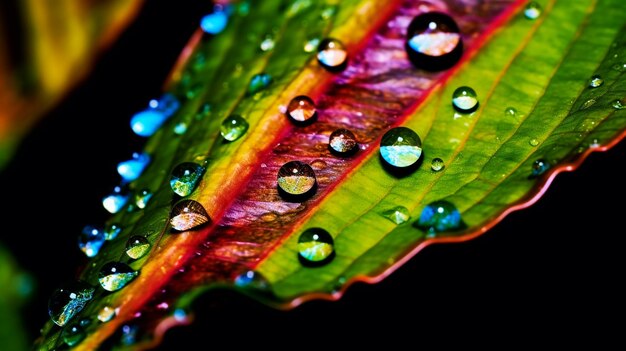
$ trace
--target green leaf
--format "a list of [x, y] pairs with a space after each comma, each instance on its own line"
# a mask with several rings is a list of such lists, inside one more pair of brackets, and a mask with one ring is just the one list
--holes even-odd
[[[450, 13], [460, 26], [467, 53], [455, 67], [445, 72], [428, 72], [413, 67], [404, 50], [406, 24], [424, 9], [412, 2], [346, 1], [333, 5], [303, 0], [235, 5], [226, 30], [212, 38], [196, 34], [174, 72], [168, 89], [183, 103], [178, 111], [145, 146], [153, 159], [143, 175], [129, 185], [134, 194], [148, 188], [155, 194], [143, 211], [130, 207], [110, 218], [124, 229], [85, 268], [79, 278], [98, 287], [98, 270], [109, 261], [121, 261], [141, 273], [124, 288], [111, 294], [99, 288], [80, 316], [93, 318], [106, 306], [120, 309], [112, 321], [87, 325], [87, 336], [77, 349], [93, 349], [105, 342], [122, 347], [140, 348], [157, 341], [169, 326], [190, 322], [185, 312], [197, 295], [217, 286], [234, 287], [272, 305], [293, 306], [312, 298], [337, 299], [353, 281], [377, 282], [430, 243], [464, 241], [483, 233], [512, 211], [531, 205], [543, 192], [557, 172], [575, 167], [591, 152], [604, 149], [622, 139], [626, 125], [626, 110], [613, 107], [626, 96], [623, 66], [626, 7], [621, 0], [541, 1], [542, 14], [534, 20], [523, 17], [524, 1], [493, 1], [480, 8], [470, 8], [461, 0], [428, 9]], [[169, 188], [169, 172], [181, 162], [196, 162], [207, 166], [199, 186], [188, 198], [200, 203], [212, 219], [207, 225], [181, 232], [172, 231], [168, 224], [172, 207], [179, 198]], [[423, 142], [422, 163], [402, 173], [384, 165], [377, 149], [382, 135], [395, 125], [416, 130]], [[317, 177], [317, 187], [309, 197], [290, 197], [277, 191], [277, 172], [284, 163], [297, 160], [311, 165]], [[338, 38], [348, 47], [349, 63], [343, 72], [327, 72], [304, 47], [310, 39]], [[298, 252], [300, 234], [311, 228], [322, 228], [334, 238], [334, 255], [318, 264], [302, 264]], [[426, 205], [444, 200], [457, 206], [464, 224], [456, 230], [434, 232], [417, 221]], [[292, 97], [307, 94], [317, 103], [317, 121], [307, 125], [290, 123], [284, 112]], [[354, 155], [339, 157], [328, 150], [328, 137], [337, 128], [351, 128], [361, 147]], [[250, 127], [239, 140], [226, 143], [218, 133], [223, 119], [234, 113], [244, 116]], [[460, 86], [471, 86], [481, 102], [475, 112], [459, 113], [451, 104], [452, 93]], [[126, 240], [134, 235], [145, 235], [152, 245], [150, 254], [136, 260], [125, 256]], [[48, 350], [60, 344], [60, 329], [49, 322], [38, 347]], [[249, 81], [262, 72], [273, 78], [264, 90], [249, 89]], [[603, 84], [595, 89], [588, 86], [593, 75], [602, 76]], [[430, 163], [437, 157], [446, 165], [439, 171], [431, 170]], [[180, 123], [187, 124], [187, 132], [180, 136], [173, 129]], [[552, 167], [541, 173], [534, 164], [539, 160]], [[260, 46], [269, 37], [275, 45], [265, 52]], [[325, 257], [328, 246], [317, 252]]]
[[23, 327], [23, 322], [20, 312], [21, 307], [34, 290], [32, 278], [27, 274], [19, 269], [11, 256], [4, 248], [0, 246], [0, 337], [3, 341], [3, 348], [10, 350], [28, 350], [27, 336]]

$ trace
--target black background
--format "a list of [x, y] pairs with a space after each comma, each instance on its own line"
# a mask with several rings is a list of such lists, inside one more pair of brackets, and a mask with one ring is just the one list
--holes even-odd
[[[622, 169], [626, 147], [623, 143], [606, 153], [593, 154], [576, 173], [560, 175], [542, 199], [533, 207], [511, 215], [482, 237], [467, 243], [428, 247], [383, 282], [373, 286], [361, 284], [351, 287], [344, 298], [337, 302], [310, 302], [290, 312], [276, 311], [231, 292], [214, 292], [196, 302], [197, 316], [194, 326], [170, 330], [161, 348], [165, 350], [180, 348], [181, 343], [195, 342], [208, 345], [225, 342], [244, 347], [258, 345], [291, 347], [310, 346], [367, 345], [371, 339], [397, 345], [406, 344], [418, 346], [426, 340], [443, 346], [452, 341], [476, 341], [476, 345], [493, 344], [502, 337], [508, 345], [524, 344], [535, 346], [587, 339], [594, 341], [615, 341], [623, 345], [616, 320], [624, 320], [624, 249], [622, 245], [625, 189]], [[23, 315], [33, 338], [47, 318], [47, 298], [59, 283], [73, 278], [76, 267], [85, 262], [76, 245], [76, 236], [84, 225], [103, 222], [108, 218], [99, 201], [120, 180], [115, 170], [116, 164], [141, 148], [144, 141], [131, 132], [128, 121], [132, 114], [145, 106], [148, 100], [159, 95], [167, 74], [203, 14], [209, 10], [208, 2], [183, 2], [175, 7], [172, 2], [148, 1], [140, 16], [109, 51], [102, 55], [92, 74], [32, 130], [24, 140], [14, 159], [0, 176], [2, 190], [2, 239], [25, 269], [33, 273], [38, 282], [38, 291]], [[15, 219], [29, 217], [26, 222]]]

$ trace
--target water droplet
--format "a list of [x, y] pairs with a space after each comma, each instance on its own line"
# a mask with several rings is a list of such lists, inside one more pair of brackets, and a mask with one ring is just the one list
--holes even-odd
[[509, 116], [512, 117], [516, 116], [517, 112], [517, 110], [515, 108], [511, 107], [507, 107], [504, 112], [505, 114], [505, 116]]
[[97, 317], [100, 322], [105, 323], [111, 320], [116, 316], [116, 312], [115, 309], [109, 306], [104, 306], [99, 312]]
[[143, 209], [146, 207], [150, 199], [152, 198], [153, 194], [149, 189], [144, 189], [135, 195], [135, 203], [138, 208]]
[[260, 46], [260, 48], [263, 52], [272, 51], [275, 45], [274, 39], [270, 36], [267, 36], [261, 43]]
[[95, 288], [83, 282], [80, 281], [66, 284], [54, 291], [48, 302], [48, 312], [53, 322], [59, 326], [64, 326], [76, 315], [82, 310], [88, 301], [92, 299]]
[[110, 213], [114, 214], [120, 211], [127, 203], [130, 197], [127, 191], [118, 186], [114, 188], [113, 193], [103, 198], [102, 202], [105, 209]]
[[303, 48], [303, 49], [306, 53], [310, 53], [315, 51], [319, 46], [320, 40], [319, 38], [312, 38], [306, 42]]
[[108, 262], [99, 270], [98, 279], [100, 284], [106, 291], [116, 291], [121, 289], [131, 282], [134, 278], [138, 276], [139, 272], [134, 270], [126, 264], [121, 262]]
[[137, 340], [137, 336], [139, 329], [137, 325], [125, 325], [121, 327], [122, 332], [120, 340], [121, 344], [124, 345], [129, 346], [135, 344], [136, 340]]
[[313, 161], [310, 164], [311, 168], [312, 168], [316, 171], [322, 170], [328, 167], [328, 164], [323, 160], [318, 159]]
[[384, 211], [383, 211], [382, 215], [396, 224], [402, 224], [406, 222], [410, 219], [410, 215], [409, 211], [406, 207], [402, 206], [398, 206], [391, 209]]
[[120, 162], [117, 167], [117, 170], [120, 175], [125, 181], [129, 182], [133, 181], [139, 177], [150, 162], [150, 156], [145, 153], [133, 153], [132, 158], [126, 161]]
[[134, 235], [136, 236], [131, 236], [128, 240], [126, 244], [126, 253], [130, 258], [135, 259], [139, 259], [146, 255], [149, 252], [151, 245], [147, 238], [143, 236], [139, 235]]
[[114, 239], [118, 236], [122, 229], [119, 225], [115, 223], [111, 223], [104, 228], [104, 234], [105, 240], [109, 241]]
[[91, 324], [91, 320], [88, 318], [84, 318], [79, 321], [79, 325], [82, 327], [86, 327]]
[[531, 174], [529, 178], [535, 178], [546, 172], [550, 167], [550, 165], [546, 160], [542, 159], [538, 159], [533, 162]]
[[391, 129], [385, 133], [381, 140], [380, 149], [380, 153], [384, 160], [390, 165], [396, 167], [408, 167], [416, 163], [419, 159], [422, 153], [421, 140], [417, 134], [411, 129], [404, 127], [397, 127]]
[[588, 108], [592, 106], [597, 102], [596, 100], [592, 98], [593, 99], [589, 99], [582, 104], [580, 108], [580, 110], [583, 110]]
[[201, 18], [200, 22], [200, 26], [204, 32], [210, 34], [215, 35], [221, 33], [225, 29], [228, 22], [228, 14], [224, 11], [216, 11], [206, 15]]
[[620, 72], [626, 71], [626, 63], [623, 64], [619, 63], [618, 64], [614, 64], [612, 67], [613, 70]]
[[339, 71], [345, 69], [347, 64], [348, 54], [346, 49], [342, 42], [336, 39], [328, 38], [321, 41], [318, 47], [317, 59], [321, 66], [330, 71]]
[[317, 113], [314, 101], [308, 96], [301, 95], [293, 98], [290, 102], [287, 108], [287, 114], [293, 121], [301, 123], [313, 120]]
[[236, 114], [232, 114], [223, 121], [221, 125], [220, 132], [223, 138], [229, 141], [234, 141], [238, 139], [245, 134], [248, 129], [249, 125], [247, 121], [241, 116]]
[[206, 62], [206, 56], [201, 52], [197, 52], [193, 57], [192, 64], [191, 66], [194, 71], [199, 71], [205, 66]]
[[452, 103], [455, 109], [460, 112], [472, 112], [477, 108], [479, 103], [476, 92], [472, 88], [465, 86], [457, 88], [453, 93], [452, 98]]
[[323, 20], [328, 20], [334, 16], [336, 14], [337, 10], [337, 6], [335, 5], [331, 5], [323, 9], [320, 15]]
[[269, 86], [272, 82], [272, 77], [268, 74], [264, 73], [260, 73], [255, 75], [252, 77], [248, 86], [248, 92], [247, 90], [248, 95], [253, 95], [263, 90]]
[[335, 130], [330, 136], [329, 139], [329, 146], [332, 151], [340, 155], [347, 155], [352, 153], [358, 150], [358, 144], [355, 135], [350, 131], [344, 128]]
[[533, 20], [538, 18], [541, 14], [542, 10], [541, 5], [534, 1], [532, 1], [525, 7], [524, 12], [524, 16], [528, 19], [529, 19]]
[[86, 336], [84, 329], [79, 325], [74, 325], [66, 327], [63, 331], [61, 335], [63, 340], [68, 346], [72, 347], [80, 343]]
[[589, 83], [589, 87], [592, 88], [596, 88], [601, 86], [604, 82], [601, 76], [599, 75], [593, 75], [590, 80]]
[[277, 180], [279, 189], [290, 195], [302, 195], [312, 191], [316, 184], [316, 177], [314, 171], [308, 164], [298, 161], [292, 161], [285, 164], [279, 169]]
[[321, 228], [309, 228], [300, 235], [298, 241], [297, 248], [299, 256], [304, 262], [317, 263], [328, 263], [334, 257], [334, 241], [331, 235], [325, 230]]
[[435, 12], [429, 12], [417, 16], [413, 19], [408, 28], [407, 35], [406, 50], [409, 58], [416, 67], [431, 71], [437, 71], [449, 68], [458, 62], [463, 51], [463, 44], [459, 29], [455, 21], [449, 16], [443, 13]]
[[445, 166], [444, 161], [440, 158], [433, 158], [431, 162], [431, 170], [438, 172], [442, 170]]
[[192, 200], [180, 200], [172, 209], [170, 217], [170, 222], [173, 228], [178, 231], [186, 231], [192, 229], [209, 222], [210, 218], [208, 214], [202, 205], [196, 201]]
[[612, 107], [615, 109], [619, 110], [624, 109], [626, 108], [626, 104], [619, 99], [617, 99], [612, 102]]
[[150, 104], [148, 109], [136, 113], [131, 119], [131, 128], [138, 136], [148, 137], [154, 134], [168, 118], [172, 116], [178, 109], [180, 105], [179, 101], [171, 94], [165, 94], [158, 100], [151, 100]]
[[235, 285], [242, 288], [250, 288], [260, 290], [266, 290], [269, 288], [269, 284], [267, 280], [261, 273], [250, 270], [241, 274], [235, 278]]
[[534, 147], [535, 147], [539, 145], [539, 141], [535, 138], [532, 138], [529, 140], [529, 144]]
[[261, 220], [265, 222], [271, 222], [275, 221], [278, 217], [278, 216], [276, 213], [272, 212], [267, 212], [269, 213], [262, 214], [260, 217]]
[[205, 170], [205, 168], [195, 163], [189, 162], [185, 162], [176, 166], [173, 170], [170, 177], [170, 185], [173, 192], [182, 197], [190, 195], [195, 189]]
[[96, 228], [92, 226], [85, 226], [82, 231], [78, 238], [78, 245], [80, 250], [88, 257], [95, 257], [99, 252], [101, 248], [105, 241], [105, 236], [103, 230]]
[[175, 134], [180, 135], [181, 135], [185, 134], [188, 128], [188, 127], [187, 123], [183, 122], [178, 122], [180, 123], [177, 123], [173, 130]]
[[295, 0], [288, 8], [286, 12], [286, 16], [288, 17], [292, 17], [300, 13], [301, 13], [307, 9], [313, 4], [313, 0]]
[[438, 200], [440, 201], [435, 201], [429, 204], [423, 209], [419, 219], [415, 224], [416, 227], [430, 231], [439, 232], [449, 231], [461, 229], [464, 226], [462, 222], [460, 213], [455, 205], [445, 200]]

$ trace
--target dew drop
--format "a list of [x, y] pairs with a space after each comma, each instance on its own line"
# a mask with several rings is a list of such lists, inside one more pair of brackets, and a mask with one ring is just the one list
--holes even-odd
[[618, 64], [614, 64], [612, 67], [612, 69], [618, 72], [622, 72], [626, 71], [626, 63], [623, 64], [619, 63]]
[[312, 38], [306, 42], [303, 48], [304, 52], [309, 53], [313, 52], [319, 47], [320, 39], [318, 38]]
[[541, 5], [534, 1], [532, 1], [525, 7], [524, 12], [524, 16], [528, 19], [529, 19], [533, 20], [538, 18], [541, 14], [542, 10]]
[[195, 189], [205, 170], [205, 168], [193, 162], [183, 162], [185, 163], [178, 164], [172, 171], [170, 178], [170, 186], [174, 193], [182, 197], [190, 195]]
[[535, 178], [541, 175], [547, 171], [551, 166], [550, 165], [546, 160], [542, 159], [538, 159], [533, 162], [532, 167], [531, 174], [529, 178]]
[[62, 331], [61, 336], [65, 344], [72, 347], [80, 343], [86, 336], [84, 329], [79, 325], [73, 325], [67, 327]]
[[253, 95], [263, 90], [269, 86], [272, 82], [272, 77], [268, 74], [264, 73], [260, 73], [253, 76], [249, 82], [247, 94], [249, 95]]
[[178, 231], [186, 231], [197, 227], [209, 222], [210, 218], [208, 214], [202, 205], [196, 201], [192, 200], [181, 200], [171, 209], [170, 222], [173, 228]]
[[479, 103], [476, 92], [471, 87], [463, 86], [458, 88], [453, 92], [452, 99], [452, 103], [455, 109], [460, 112], [472, 112], [477, 108]]
[[398, 206], [391, 209], [382, 212], [383, 216], [391, 221], [396, 224], [402, 224], [406, 222], [410, 219], [410, 215], [409, 211], [406, 207], [402, 206]]
[[278, 188], [289, 195], [303, 195], [313, 190], [316, 184], [316, 177], [314, 171], [308, 164], [298, 161], [292, 161], [283, 165], [279, 170], [277, 178]]
[[150, 199], [152, 198], [153, 194], [149, 189], [144, 189], [135, 195], [135, 204], [138, 208], [143, 209], [146, 207]]
[[104, 233], [102, 229], [91, 226], [85, 226], [82, 231], [78, 238], [78, 245], [80, 250], [88, 257], [95, 257], [99, 252], [105, 241], [105, 237]]
[[456, 23], [451, 17], [446, 14], [437, 12], [430, 12], [416, 16], [409, 25], [407, 32], [407, 41], [405, 46], [409, 58], [416, 67], [431, 71], [437, 71], [446, 69], [451, 67], [458, 62], [463, 51], [463, 44], [459, 29]]
[[604, 82], [601, 76], [599, 75], [593, 75], [590, 80], [589, 83], [589, 87], [592, 88], [597, 88], [601, 86]]
[[104, 264], [100, 270], [98, 276], [99, 283], [106, 291], [116, 291], [121, 289], [131, 282], [134, 278], [138, 276], [139, 272], [134, 270], [126, 264], [121, 262], [109, 262]]
[[321, 41], [318, 46], [317, 53], [317, 59], [321, 66], [330, 71], [338, 71], [343, 70], [347, 66], [348, 54], [346, 49], [342, 42], [336, 39], [328, 38]]
[[511, 107], [507, 107], [504, 111], [505, 116], [514, 117], [516, 116], [517, 112], [517, 110], [515, 108]]
[[150, 156], [145, 153], [133, 153], [132, 158], [129, 160], [121, 162], [117, 165], [117, 170], [120, 175], [125, 181], [129, 182], [133, 181], [139, 177], [150, 162]]
[[267, 212], [269, 213], [262, 214], [260, 217], [260, 219], [264, 222], [272, 222], [276, 220], [277, 220], [278, 216], [276, 213], [272, 212]]
[[331, 235], [325, 230], [321, 228], [309, 228], [302, 233], [299, 237], [297, 247], [298, 253], [301, 261], [313, 263], [328, 263], [334, 257], [334, 241]]
[[118, 236], [122, 229], [119, 225], [115, 223], [111, 223], [104, 228], [104, 234], [105, 240], [109, 241], [114, 239]]
[[127, 191], [121, 187], [117, 186], [110, 195], [104, 197], [102, 201], [104, 208], [110, 213], [114, 214], [120, 211], [127, 203], [130, 197]]
[[48, 312], [53, 322], [59, 326], [64, 326], [75, 316], [76, 316], [93, 297], [93, 293], [95, 292], [95, 288], [83, 282], [78, 281], [72, 283], [66, 284], [54, 291], [49, 300], [48, 305]]
[[111, 320], [116, 316], [116, 312], [115, 309], [109, 306], [104, 306], [98, 313], [97, 317], [100, 322], [105, 323]]
[[148, 137], [154, 134], [168, 118], [172, 116], [178, 109], [180, 105], [179, 101], [172, 94], [166, 93], [158, 100], [151, 100], [148, 109], [136, 113], [131, 119], [131, 129], [138, 135], [144, 137]]
[[260, 47], [261, 51], [266, 52], [270, 51], [274, 49], [275, 43], [274, 39], [270, 36], [268, 36], [261, 42]]
[[292, 3], [289, 7], [286, 12], [286, 16], [288, 17], [292, 17], [298, 14], [303, 12], [307, 9], [313, 4], [313, 0], [296, 0], [292, 2]]
[[437, 172], [441, 171], [445, 166], [444, 161], [440, 158], [433, 158], [431, 162], [431, 170]]
[[358, 150], [358, 144], [355, 135], [349, 130], [341, 128], [336, 130], [330, 135], [329, 140], [329, 147], [331, 151], [342, 156], [351, 154]]
[[91, 320], [88, 318], [84, 318], [79, 321], [79, 325], [82, 327], [86, 327], [90, 325], [91, 324]]
[[319, 171], [324, 169], [328, 167], [328, 165], [324, 160], [318, 159], [313, 161], [310, 163], [311, 169], [312, 167], [314, 171]]
[[380, 153], [383, 158], [389, 165], [400, 168], [412, 166], [414, 164], [418, 161], [422, 153], [421, 140], [417, 134], [411, 129], [404, 127], [397, 127], [391, 129], [385, 133], [381, 140], [380, 149]]
[[438, 200], [440, 201], [435, 201], [429, 204], [423, 209], [419, 219], [415, 222], [415, 226], [421, 229], [425, 229], [431, 233], [435, 233], [447, 231], [451, 231], [460, 229], [464, 226], [459, 212], [455, 205], [445, 200]]
[[120, 339], [121, 344], [127, 346], [129, 346], [135, 344], [137, 340], [137, 335], [139, 330], [138, 326], [134, 325], [124, 325], [121, 329], [122, 333]]
[[597, 101], [594, 99], [592, 98], [587, 100], [581, 105], [580, 110], [583, 110], [588, 108], [594, 105]]
[[539, 145], [539, 141], [535, 138], [531, 138], [529, 141], [529, 145], [535, 147]]
[[244, 288], [250, 288], [258, 290], [267, 290], [269, 287], [269, 283], [265, 277], [261, 273], [251, 270], [250, 270], [241, 274], [236, 277], [234, 282], [237, 287]]
[[287, 108], [287, 114], [293, 121], [301, 123], [313, 120], [317, 113], [314, 101], [308, 96], [301, 95], [297, 96], [291, 100]]
[[611, 104], [614, 109], [619, 110], [624, 109], [626, 108], [626, 104], [619, 99], [617, 99], [613, 101], [612, 104]]
[[127, 242], [125, 247], [126, 253], [130, 258], [135, 259], [139, 259], [145, 256], [149, 252], [151, 245], [147, 238], [143, 236], [139, 235], [135, 235], [130, 237]]
[[233, 114], [226, 118], [221, 124], [220, 133], [225, 140], [230, 141], [234, 141], [238, 139], [245, 134], [248, 129], [249, 125], [245, 119], [239, 115]]
[[188, 127], [187, 123], [183, 122], [178, 122], [180, 123], [177, 123], [173, 130], [174, 133], [178, 135], [182, 135], [185, 134], [188, 128]]
[[200, 26], [204, 32], [210, 34], [215, 35], [221, 33], [225, 29], [228, 22], [228, 14], [224, 11], [216, 11], [206, 15], [201, 18], [200, 22]]
[[323, 9], [320, 15], [323, 20], [328, 20], [334, 16], [336, 14], [337, 10], [337, 6], [335, 5], [331, 5]]

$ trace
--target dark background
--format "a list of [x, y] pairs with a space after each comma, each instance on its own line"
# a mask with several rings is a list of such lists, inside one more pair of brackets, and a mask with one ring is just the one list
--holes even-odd
[[[427, 340], [443, 346], [452, 340], [482, 345], [503, 338], [510, 344], [542, 345], [587, 339], [598, 341], [617, 340], [624, 332], [613, 319], [624, 320], [624, 256], [622, 246], [625, 192], [623, 171], [626, 147], [623, 143], [606, 153], [593, 154], [576, 173], [560, 175], [542, 199], [533, 207], [511, 215], [482, 237], [467, 243], [428, 247], [383, 282], [374, 286], [359, 284], [350, 288], [342, 300], [332, 303], [321, 301], [307, 303], [291, 312], [276, 311], [231, 292], [215, 292], [197, 301], [197, 320], [192, 327], [177, 328], [169, 332], [161, 348], [165, 350], [180, 348], [181, 343], [233, 343], [238, 346], [312, 346], [367, 345], [371, 339], [397, 345], [406, 344], [416, 346]], [[85, 224], [102, 223], [109, 217], [99, 201], [119, 180], [115, 165], [142, 147], [144, 141], [132, 133], [129, 127], [130, 116], [159, 94], [167, 74], [203, 14], [209, 11], [209, 2], [183, 2], [177, 6], [165, 1], [147, 1], [141, 14], [109, 52], [104, 53], [92, 74], [26, 136], [12, 163], [0, 175], [2, 197], [3, 241], [15, 255], [22, 267], [31, 272], [38, 282], [37, 292], [24, 312], [25, 322], [34, 338], [47, 318], [47, 298], [59, 283], [72, 279], [76, 267], [85, 262], [76, 245], [76, 236]], [[15, 219], [29, 217], [26, 222]]]

